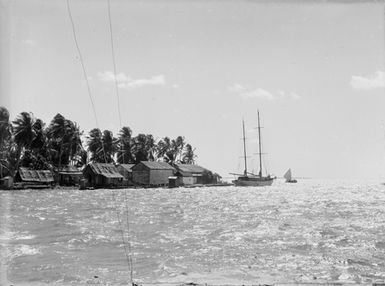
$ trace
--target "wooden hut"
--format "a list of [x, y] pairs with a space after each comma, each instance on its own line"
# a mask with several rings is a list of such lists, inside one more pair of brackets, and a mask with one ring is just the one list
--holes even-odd
[[27, 168], [21, 167], [20, 167], [15, 177], [15, 181], [19, 183], [25, 188], [43, 188], [52, 186], [54, 183], [54, 179], [52, 174], [50, 170], [32, 170]]
[[136, 164], [120, 164], [116, 166], [120, 174], [124, 177], [123, 180], [123, 185], [131, 185], [133, 184], [132, 167], [136, 166], [134, 165]]
[[83, 173], [86, 182], [89, 187], [102, 188], [112, 188], [122, 186], [123, 182], [123, 176], [119, 172], [117, 168], [113, 164], [101, 163], [90, 163], [84, 168]]
[[186, 185], [201, 184], [205, 183], [204, 180], [205, 174], [210, 171], [198, 165], [192, 164], [175, 164], [176, 171], [177, 169], [176, 175], [178, 178], [178, 184], [181, 185]]
[[138, 185], [151, 186], [163, 186], [168, 185], [169, 177], [173, 176], [176, 171], [172, 166], [165, 162], [160, 162], [142, 161], [133, 167], [132, 168], [133, 182]]
[[69, 186], [79, 185], [80, 184], [80, 180], [83, 178], [83, 174], [77, 167], [72, 165], [70, 165], [63, 167], [58, 173], [58, 178], [57, 178], [60, 185]]

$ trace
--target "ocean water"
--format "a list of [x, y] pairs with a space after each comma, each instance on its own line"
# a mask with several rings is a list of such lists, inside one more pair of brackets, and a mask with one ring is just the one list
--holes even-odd
[[218, 284], [323, 283], [372, 283], [385, 281], [385, 186], [378, 182], [303, 180], [296, 184], [286, 184], [278, 180], [273, 186], [258, 188], [226, 187], [162, 189], [80, 190], [40, 190], [0, 191], [0, 285], [53, 285], [125, 285], [130, 279], [129, 261], [131, 257], [134, 282], [145, 284], [201, 283]]

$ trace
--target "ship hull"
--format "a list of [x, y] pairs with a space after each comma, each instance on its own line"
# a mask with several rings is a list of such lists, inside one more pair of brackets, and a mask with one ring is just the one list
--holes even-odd
[[247, 180], [243, 179], [234, 180], [233, 182], [235, 185], [236, 186], [255, 187], [264, 186], [271, 186], [273, 182], [274, 179], [272, 178], [248, 178]]

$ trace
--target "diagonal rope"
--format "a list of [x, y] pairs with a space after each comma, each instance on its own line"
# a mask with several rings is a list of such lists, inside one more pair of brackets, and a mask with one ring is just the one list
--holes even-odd
[[[89, 82], [87, 74], [84, 63], [83, 57], [77, 39], [75, 25], [73, 19], [70, 5], [69, 0], [66, 1], [67, 5], [67, 9], [69, 17], [71, 24], [73, 37], [78, 54], [82, 69], [84, 78], [86, 82], [88, 95], [90, 100], [93, 112], [96, 125], [99, 130], [100, 130], [95, 106], [93, 99]], [[106, 156], [103, 139], [102, 141], [102, 147], [103, 155], [106, 162]]]
[[[73, 19], [70, 5], [69, 0], [67, 0], [67, 9], [71, 24], [73, 36], [76, 47], [79, 57], [84, 77], [87, 85], [87, 89], [97, 127], [100, 131], [97, 115], [95, 105], [93, 101], [91, 90], [87, 74], [84, 63], [83, 57], [77, 39], [75, 25]], [[127, 248], [124, 236], [124, 233], [121, 218], [116, 206], [116, 200], [114, 192], [112, 192], [113, 199], [115, 203], [115, 208], [118, 221], [126, 259], [130, 269], [130, 276], [131, 284], [134, 285], [133, 280], [133, 273], [131, 253], [131, 245], [128, 241], [128, 250]], [[111, 37], [110, 36], [111, 41], [113, 58], [114, 69], [114, 73], [116, 74], [116, 70], [115, 55], [113, 49], [112, 32], [112, 28], [110, 14], [110, 5], [108, 5], [109, 11], [109, 17]], [[120, 105], [119, 99], [118, 88], [116, 80], [115, 79], [115, 84], [117, 97], [118, 101], [119, 117], [120, 124], [121, 124]], [[107, 159], [104, 144], [103, 138], [101, 138], [102, 144], [102, 149], [105, 163], [107, 163]], [[128, 217], [127, 198], [127, 194], [125, 197], [126, 202], [127, 216], [127, 225], [128, 223]]]
[[95, 107], [92, 96], [89, 82], [84, 63], [81, 51], [79, 47], [78, 41], [77, 39], [75, 27], [73, 19], [69, 2], [69, 0], [67, 0], [67, 9], [71, 24], [72, 28], [73, 35], [74, 41], [76, 46], [80, 61], [83, 73], [83, 75], [87, 85], [87, 89], [89, 97], [91, 103], [95, 121], [97, 126], [99, 126]]
[[119, 118], [119, 122], [121, 128], [122, 125], [121, 118], [120, 103], [119, 92], [117, 78], [116, 58], [115, 55], [113, 37], [112, 26], [111, 15], [110, 0], [107, 0], [108, 6], [108, 16], [109, 22], [110, 40], [111, 48], [113, 65], [114, 75], [115, 90], [116, 94], [117, 102], [117, 106]]
[[[87, 89], [89, 97], [92, 107], [96, 124], [99, 130], [100, 130], [97, 117], [95, 106], [93, 101], [90, 87], [87, 74], [84, 63], [82, 55], [77, 39], [75, 25], [73, 19], [70, 5], [69, 0], [67, 0], [67, 9], [71, 24], [72, 28], [73, 36], [79, 57], [83, 73], [85, 79], [87, 84]], [[119, 225], [121, 231], [120, 231], [124, 249], [125, 254], [128, 265], [130, 266], [131, 282], [132, 286], [134, 284], [132, 278], [132, 260], [128, 252], [125, 241], [123, 229], [119, 213], [117, 208], [115, 207]], [[107, 162], [106, 153], [105, 151], [103, 138], [101, 138], [102, 145], [102, 149], [105, 163]], [[115, 194], [112, 192], [114, 202], [116, 206]], [[129, 244], [129, 250], [131, 247]]]

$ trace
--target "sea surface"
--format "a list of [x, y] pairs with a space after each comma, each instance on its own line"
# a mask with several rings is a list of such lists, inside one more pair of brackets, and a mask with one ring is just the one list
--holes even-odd
[[74, 190], [40, 190], [0, 191], [0, 285], [7, 285], [91, 285], [123, 285], [130, 281], [132, 260], [132, 278], [139, 284], [207, 283], [215, 285], [224, 284], [320, 283], [372, 283], [385, 281], [385, 185], [378, 181], [362, 181], [313, 180], [307, 179], [295, 184], [286, 184], [278, 179], [272, 187], [216, 187], [164, 189]]

